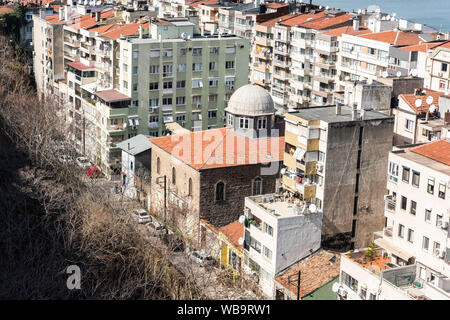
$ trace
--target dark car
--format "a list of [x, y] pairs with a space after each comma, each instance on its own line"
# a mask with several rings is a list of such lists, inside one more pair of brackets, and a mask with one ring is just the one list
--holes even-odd
[[180, 237], [175, 234], [166, 234], [162, 236], [162, 240], [166, 243], [171, 250], [176, 251], [184, 251], [185, 247], [185, 243], [184, 242]]
[[99, 168], [92, 166], [91, 166], [86, 169], [86, 173], [87, 173], [89, 177], [94, 178], [96, 178], [100, 176], [101, 174], [101, 172]]

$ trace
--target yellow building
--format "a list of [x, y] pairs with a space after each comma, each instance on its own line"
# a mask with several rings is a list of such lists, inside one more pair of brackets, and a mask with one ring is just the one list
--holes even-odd
[[220, 251], [219, 256], [219, 261], [220, 265], [233, 271], [233, 275], [240, 275], [242, 270], [243, 258], [244, 229], [244, 224], [238, 221], [235, 221], [223, 227], [218, 229], [218, 238]]

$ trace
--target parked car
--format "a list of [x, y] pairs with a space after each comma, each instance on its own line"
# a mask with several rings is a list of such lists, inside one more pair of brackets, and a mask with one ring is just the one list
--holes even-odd
[[66, 155], [61, 155], [58, 157], [58, 161], [62, 164], [70, 164], [74, 161], [73, 160], [70, 156]]
[[136, 217], [137, 217], [138, 221], [138, 223], [143, 224], [147, 223], [152, 221], [152, 219], [150, 215], [149, 215], [145, 209], [138, 209], [133, 212]]
[[189, 257], [189, 259], [201, 265], [202, 266], [208, 266], [213, 264], [214, 262], [212, 256], [207, 253], [203, 250], [197, 251], [199, 250], [194, 250], [196, 251], [191, 251], [188, 257]]
[[167, 233], [166, 231], [167, 231], [165, 227], [160, 223], [157, 221], [153, 221], [147, 226], [151, 229], [157, 234], [155, 235], [161, 236]]
[[85, 157], [77, 157], [76, 160], [77, 165], [82, 168], [85, 169], [92, 166], [91, 162]]
[[85, 170], [89, 177], [94, 178], [96, 178], [100, 176], [101, 174], [101, 172], [99, 168], [92, 166], [90, 166]]
[[185, 243], [184, 243], [183, 239], [175, 234], [165, 234], [162, 236], [162, 240], [168, 245], [169, 249], [173, 250], [174, 251], [184, 251], [185, 247]]

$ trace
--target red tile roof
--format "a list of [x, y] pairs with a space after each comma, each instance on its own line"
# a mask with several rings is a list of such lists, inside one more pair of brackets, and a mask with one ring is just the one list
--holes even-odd
[[267, 8], [276, 9], [283, 7], [286, 7], [290, 4], [284, 3], [265, 3], [265, 4]]
[[95, 94], [100, 98], [107, 102], [115, 102], [119, 101], [130, 100], [131, 98], [114, 89], [109, 89], [111, 90], [97, 91]]
[[266, 22], [259, 23], [259, 25], [264, 26], [268, 26], [272, 27], [281, 20], [281, 21], [290, 18], [292, 18], [292, 15], [288, 14], [283, 16], [282, 16], [265, 21]]
[[[340, 271], [340, 254], [327, 251], [322, 249], [294, 265], [281, 275], [275, 278], [275, 280], [293, 293], [297, 294], [296, 281], [289, 283], [289, 276], [296, 278], [300, 270], [301, 273], [300, 297], [304, 297], [332, 280], [338, 276]], [[335, 261], [332, 263], [329, 261], [335, 257]]]
[[252, 139], [236, 134], [230, 127], [206, 130], [155, 138], [150, 138], [154, 146], [158, 146], [183, 162], [197, 170], [262, 163], [265, 163], [283, 160], [284, 146], [284, 137], [276, 137]]
[[14, 11], [14, 9], [12, 7], [8, 6], [0, 6], [0, 15], [8, 14], [9, 13], [13, 13]]
[[421, 155], [444, 164], [450, 166], [450, 142], [446, 140], [440, 140], [432, 142], [416, 147], [410, 148], [410, 151], [414, 152]]
[[356, 35], [367, 34], [372, 32], [367, 27], [361, 26], [360, 26], [358, 30], [354, 30], [352, 26], [343, 26], [345, 27], [341, 27], [329, 30], [324, 32], [326, 34], [339, 37], [343, 34]]
[[286, 19], [279, 23], [279, 24], [292, 27], [297, 26], [305, 22], [322, 17], [326, 14], [322, 11], [318, 13], [314, 13], [300, 14], [294, 15], [289, 18]]
[[244, 236], [244, 225], [237, 220], [223, 227], [219, 228], [219, 231], [223, 233], [233, 245], [237, 248], [243, 248], [243, 244], [239, 244], [239, 238], [243, 238]]
[[[401, 99], [407, 103], [410, 108], [415, 112], [418, 114], [426, 112], [428, 112], [431, 105], [427, 105], [426, 101], [429, 96], [433, 97], [433, 105], [438, 106], [439, 101], [439, 97], [444, 95], [444, 93], [428, 89], [423, 89], [421, 90], [425, 91], [425, 95], [415, 95], [414, 93], [408, 94], [401, 94], [399, 95], [399, 99]], [[422, 103], [421, 107], [417, 107], [416, 108], [415, 103], [419, 98], [422, 102]]]
[[[100, 23], [96, 21], [96, 19], [95, 14], [93, 18], [92, 14], [88, 14], [84, 15], [79, 18], [74, 19], [74, 23], [70, 25], [73, 28], [78, 30], [84, 28], [90, 28]], [[100, 18], [103, 19], [113, 18], [115, 10], [113, 7], [112, 9], [105, 11], [100, 14]]]
[[[127, 24], [101, 34], [105, 37], [115, 40], [119, 39], [122, 33], [124, 36], [128, 36], [136, 34], [139, 32], [139, 23], [130, 23], [132, 24]], [[143, 29], [147, 29], [150, 25], [147, 21], [147, 23], [142, 24]]]
[[428, 51], [447, 43], [449, 41], [439, 41], [437, 42], [430, 42], [419, 44], [408, 46], [403, 47], [401, 48], [402, 50], [411, 51], [415, 51], [428, 52]]
[[119, 25], [115, 24], [111, 24], [107, 25], [104, 25], [90, 29], [89, 30], [89, 31], [94, 32], [98, 32], [99, 34], [103, 34], [110, 31], [114, 30], [120, 27]]
[[67, 62], [66, 65], [70, 66], [76, 69], [81, 71], [89, 69], [94, 69], [94, 67], [91, 67], [84, 64], [78, 61], [74, 61], [76, 62]]
[[350, 15], [348, 14], [340, 14], [342, 15], [334, 16], [326, 15], [322, 17], [316, 19], [310, 20], [300, 24], [301, 27], [318, 30], [323, 30], [328, 29], [334, 26], [343, 24], [344, 23], [350, 21]]
[[359, 37], [388, 43], [392, 45], [400, 46], [413, 45], [418, 44], [423, 41], [423, 40], [418, 33], [399, 31], [394, 31], [390, 30], [392, 31], [388, 31], [376, 33], [372, 33], [364, 35], [359, 35]]

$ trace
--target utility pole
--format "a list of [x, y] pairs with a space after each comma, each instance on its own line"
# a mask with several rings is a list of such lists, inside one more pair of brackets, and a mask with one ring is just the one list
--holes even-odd
[[293, 284], [296, 286], [297, 290], [297, 300], [300, 300], [300, 290], [301, 276], [301, 272], [299, 269], [296, 281], [294, 280], [296, 279], [290, 279], [295, 275], [290, 275], [288, 278], [288, 284]]
[[166, 190], [167, 186], [167, 178], [165, 174], [164, 176], [164, 222], [166, 225], [166, 219], [167, 203], [167, 194]]

